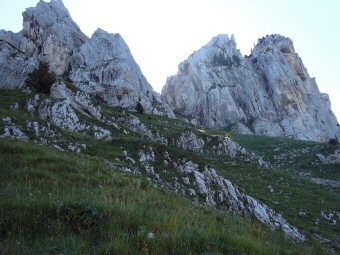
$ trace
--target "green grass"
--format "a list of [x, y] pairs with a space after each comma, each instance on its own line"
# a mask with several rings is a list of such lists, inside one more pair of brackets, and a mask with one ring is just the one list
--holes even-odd
[[[263, 226], [221, 211], [194, 206], [188, 199], [176, 196], [163, 190], [150, 186], [145, 179], [139, 179], [112, 171], [102, 161], [85, 155], [59, 152], [44, 146], [36, 145], [29, 142], [22, 142], [0, 139], [0, 216], [1, 222], [0, 249], [3, 254], [172, 254], [329, 254], [326, 250], [314, 243], [297, 244], [287, 239], [281, 232], [274, 232]], [[155, 234], [155, 238], [149, 240], [147, 236], [151, 232]]]

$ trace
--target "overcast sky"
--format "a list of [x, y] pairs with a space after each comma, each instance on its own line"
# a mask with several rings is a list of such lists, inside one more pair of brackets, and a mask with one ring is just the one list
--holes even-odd
[[[259, 38], [265, 35], [275, 33], [290, 37], [293, 41], [296, 50], [302, 59], [311, 77], [315, 77], [321, 91], [329, 94], [332, 102], [332, 108], [340, 122], [340, 79], [337, 74], [340, 70], [340, 0], [286, 0], [282, 1], [264, 0], [131, 0], [63, 0], [65, 4], [75, 21], [86, 35], [91, 36], [95, 29], [99, 27], [109, 32], [121, 34], [129, 46], [132, 53], [144, 74], [156, 91], [160, 92], [167, 77], [177, 72], [177, 67], [180, 62], [186, 59], [188, 55], [210, 41], [212, 37], [223, 33], [234, 34], [239, 48], [243, 54], [248, 54]], [[26, 7], [35, 6], [38, 0], [0, 0], [0, 28], [17, 32], [22, 28], [22, 12]]]

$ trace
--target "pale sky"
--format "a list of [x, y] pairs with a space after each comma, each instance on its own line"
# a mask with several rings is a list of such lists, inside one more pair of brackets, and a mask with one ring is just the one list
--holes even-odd
[[[290, 37], [293, 41], [296, 50], [302, 59], [311, 77], [315, 77], [320, 90], [330, 95], [333, 110], [340, 121], [340, 79], [337, 75], [340, 70], [340, 0], [334, 0], [241, 0], [94, 0], [63, 0], [73, 18], [85, 34], [90, 36], [98, 27], [112, 33], [120, 33], [128, 44], [133, 55], [148, 80], [156, 91], [160, 92], [168, 76], [175, 74], [179, 63], [187, 58], [189, 54], [206, 44], [214, 36], [221, 34], [234, 34], [239, 48], [243, 54], [249, 54], [250, 50], [256, 43], [258, 38], [275, 33]], [[22, 29], [22, 12], [26, 7], [35, 6], [38, 0], [0, 0], [0, 28], [16, 32]]]

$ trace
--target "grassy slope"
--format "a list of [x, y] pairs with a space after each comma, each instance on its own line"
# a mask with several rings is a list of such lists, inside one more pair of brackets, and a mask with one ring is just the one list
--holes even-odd
[[[58, 253], [75, 254], [85, 253], [132, 254], [270, 254], [321, 254], [325, 252], [307, 243], [303, 245], [295, 244], [286, 239], [282, 233], [272, 231], [267, 228], [220, 211], [195, 207], [189, 200], [172, 195], [163, 190], [151, 187], [146, 181], [114, 172], [106, 167], [103, 162], [84, 155], [58, 152], [50, 148], [25, 142], [0, 140], [0, 182], [1, 250], [3, 254], [54, 254]], [[149, 232], [154, 232], [157, 238], [150, 240], [146, 237]]]
[[[307, 236], [320, 235], [330, 240], [328, 244], [339, 252], [340, 234], [340, 221], [333, 225], [321, 216], [321, 211], [328, 212], [339, 212], [340, 204], [340, 189], [316, 185], [309, 180], [313, 177], [334, 180], [340, 180], [340, 164], [333, 164], [323, 165], [318, 162], [316, 154], [320, 153], [326, 155], [334, 152], [335, 147], [322, 143], [293, 140], [286, 138], [277, 138], [249, 135], [239, 135], [233, 134], [228, 130], [213, 130], [197, 128], [178, 120], [169, 120], [156, 116], [139, 116], [147, 126], [171, 137], [176, 137], [183, 129], [189, 129], [203, 136], [215, 137], [228, 135], [242, 146], [262, 157], [273, 165], [274, 170], [261, 169], [253, 165], [246, 164], [238, 159], [231, 159], [227, 157], [211, 155], [200, 155], [196, 153], [192, 153], [196, 161], [209, 165], [217, 169], [219, 174], [229, 179], [247, 193], [264, 202], [272, 208], [279, 212], [292, 224], [304, 232]], [[311, 174], [309, 178], [300, 177], [299, 173], [306, 173]], [[269, 192], [271, 187], [275, 192]], [[303, 211], [305, 215], [298, 214]]]
[[[113, 172], [105, 167], [101, 159], [123, 159], [122, 148], [127, 149], [136, 160], [138, 149], [150, 143], [134, 134], [124, 135], [120, 131], [107, 127], [114, 134], [113, 142], [97, 141], [87, 136], [77, 136], [59, 129], [66, 141], [75, 141], [88, 145], [84, 154], [60, 153], [48, 148], [27, 143], [0, 140], [1, 151], [0, 176], [1, 225], [1, 248], [6, 254], [21, 253], [61, 253], [72, 250], [76, 254], [94, 252], [103, 253], [107, 250], [114, 254], [190, 254], [204, 253], [211, 254], [328, 254], [315, 242], [310, 241], [301, 246], [297, 246], [288, 241], [279, 233], [273, 233], [268, 229], [219, 211], [213, 211], [195, 207], [188, 200], [176, 197], [161, 190], [149, 187], [145, 181]], [[278, 167], [273, 171], [260, 169], [237, 160], [224, 157], [187, 152], [153, 143], [150, 144], [157, 150], [167, 150], [174, 156], [189, 158], [201, 164], [208, 164], [218, 169], [220, 174], [230, 179], [247, 193], [263, 201], [282, 214], [288, 221], [308, 234], [317, 233], [335, 241], [339, 235], [339, 225], [333, 226], [321, 220], [319, 225], [315, 225], [315, 219], [320, 217], [320, 210], [332, 211], [340, 209], [339, 191], [318, 186], [298, 176], [298, 172], [311, 172], [312, 176], [339, 180], [338, 166], [320, 166], [312, 164], [317, 152], [328, 152], [333, 149], [326, 145], [297, 141], [281, 138], [271, 138], [251, 136], [234, 136], [232, 137], [249, 150], [254, 151]], [[16, 91], [0, 91], [0, 118], [10, 116], [16, 124], [26, 126], [26, 120], [37, 120], [37, 118], [20, 109], [15, 112], [9, 111], [9, 107], [19, 101], [23, 106], [25, 100], [32, 96]], [[185, 128], [198, 132], [193, 126], [179, 120], [170, 120], [163, 117], [140, 115], [136, 114], [152, 131], [157, 131], [168, 137], [177, 137]], [[212, 136], [225, 135], [226, 131], [201, 130], [199, 134]], [[120, 110], [107, 108], [103, 110], [106, 116], [114, 116], [120, 114]], [[156, 240], [148, 240], [145, 235], [151, 231], [156, 233]], [[298, 217], [300, 208], [308, 213], [303, 217]], [[79, 220], [81, 211], [85, 211], [85, 220]], [[304, 148], [310, 148], [309, 152], [298, 154]], [[94, 207], [97, 211], [93, 217], [87, 216], [93, 212]], [[288, 160], [293, 149], [296, 156]], [[269, 192], [268, 185], [273, 187], [275, 192]], [[281, 155], [285, 155], [282, 160], [274, 158]], [[90, 224], [93, 220], [99, 224]], [[0, 120], [0, 129], [3, 124]]]

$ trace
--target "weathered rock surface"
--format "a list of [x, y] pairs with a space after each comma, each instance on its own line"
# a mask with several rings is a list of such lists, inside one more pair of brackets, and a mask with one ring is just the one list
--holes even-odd
[[13, 123], [12, 124], [12, 120], [10, 117], [7, 117], [2, 119], [2, 121], [6, 123], [5, 127], [4, 128], [4, 132], [1, 136], [0, 134], [0, 138], [13, 138], [26, 141], [27, 139], [28, 141], [28, 136], [18, 127]]
[[24, 86], [28, 73], [32, 72], [33, 69], [37, 66], [38, 62], [33, 58], [29, 58], [22, 52], [9, 43], [5, 41], [1, 40], [1, 30], [0, 33], [0, 89], [9, 88], [20, 88]]
[[340, 149], [336, 149], [338, 150], [335, 150], [334, 154], [330, 154], [325, 156], [321, 154], [318, 154], [316, 155], [322, 164], [340, 164]]
[[99, 106], [94, 106], [91, 101], [89, 95], [84, 92], [80, 91], [73, 92], [69, 89], [66, 86], [63, 82], [56, 82], [51, 88], [51, 97], [57, 99], [65, 99], [71, 104], [73, 108], [85, 115], [89, 117], [93, 117], [96, 119], [101, 119], [101, 107]]
[[310, 77], [300, 58], [295, 51], [291, 40], [279, 35], [273, 35], [262, 38], [252, 51], [251, 55], [244, 58], [236, 47], [234, 37], [230, 38], [226, 35], [219, 35], [179, 65], [178, 73], [168, 79], [162, 91], [162, 97], [178, 111], [188, 118], [195, 119], [201, 125], [213, 128], [229, 127], [235, 125], [239, 127], [235, 130], [244, 133], [251, 131], [256, 134], [271, 136], [287, 136], [292, 138], [305, 140], [326, 141], [331, 138], [340, 137], [340, 128], [335, 116], [331, 110], [330, 102], [327, 94], [320, 93], [314, 78]]
[[248, 151], [230, 138], [226, 136], [220, 136], [214, 141], [209, 137], [202, 137], [189, 130], [185, 130], [175, 141], [174, 146], [184, 150], [193, 151], [203, 153], [211, 153], [217, 155], [226, 156], [232, 158], [238, 157], [245, 161], [256, 165], [262, 168], [270, 169], [272, 166], [254, 153]]
[[85, 43], [81, 48], [79, 53], [73, 58], [73, 67], [70, 77], [81, 89], [100, 98], [110, 106], [116, 106], [135, 111], [137, 102], [141, 104], [145, 112], [149, 114], [166, 115], [169, 117], [175, 117], [170, 107], [162, 102], [159, 95], [154, 91], [143, 75], [139, 67], [133, 58], [128, 47], [122, 37], [118, 34], [110, 34], [98, 28], [90, 40]]
[[185, 150], [202, 152], [205, 144], [204, 140], [198, 136], [194, 133], [190, 131], [184, 131], [177, 140], [176, 145], [178, 147]]
[[53, 0], [50, 2], [39, 1], [36, 7], [32, 8], [27, 8], [25, 12], [23, 12], [23, 30], [16, 34], [11, 32], [2, 31], [0, 34], [0, 39], [9, 43], [24, 53], [29, 57], [33, 57], [37, 60], [49, 64], [50, 70], [58, 75], [60, 75], [68, 72], [70, 67], [70, 61], [74, 53], [78, 51], [81, 45], [88, 39], [86, 35], [83, 34], [78, 26], [72, 19], [68, 11], [65, 7], [61, 0]]
[[36, 57], [41, 61], [50, 65], [50, 70], [60, 75], [69, 70], [69, 64], [73, 54], [78, 51], [80, 46], [88, 39], [86, 35], [83, 34], [77, 24], [72, 19], [68, 11], [65, 7], [61, 0], [53, 0], [49, 3], [40, 1], [35, 8], [28, 8], [23, 14], [23, 29], [20, 33], [23, 37], [20, 43], [19, 48], [28, 54]]
[[310, 181], [316, 184], [326, 186], [333, 188], [340, 188], [340, 180], [330, 180], [319, 178], [311, 178]]
[[[251, 197], [242, 193], [228, 180], [218, 175], [214, 169], [206, 167], [200, 169], [199, 165], [191, 161], [180, 162], [172, 159], [167, 151], [164, 154], [164, 170], [159, 171], [151, 165], [156, 159], [155, 155], [151, 147], [139, 152], [140, 157], [139, 162], [150, 177], [149, 181], [154, 182], [158, 185], [163, 186], [179, 194], [187, 195], [197, 202], [200, 198], [204, 198], [204, 203], [210, 206], [224, 208], [239, 215], [256, 219], [261, 222], [275, 229], [281, 229], [289, 236], [299, 240], [303, 240], [306, 238], [294, 227], [290, 226], [282, 216], [262, 203]], [[134, 172], [140, 173], [140, 171], [132, 170], [123, 168], [122, 170], [129, 173]], [[170, 171], [165, 169], [171, 167]], [[174, 177], [174, 172], [176, 173]]]
[[23, 30], [18, 33], [0, 30], [0, 88], [17, 88], [23, 86], [28, 74], [36, 67], [39, 61], [48, 64], [51, 72], [73, 80], [76, 87], [102, 103], [111, 106], [116, 106], [135, 111], [138, 102], [146, 114], [165, 115], [174, 119], [175, 116], [170, 106], [162, 101], [160, 95], [155, 92], [145, 78], [130, 52], [129, 48], [119, 34], [110, 34], [100, 29], [96, 31], [90, 39], [82, 33], [79, 27], [72, 19], [68, 11], [61, 0], [54, 0], [47, 2], [40, 0], [36, 7], [27, 9], [23, 14]]

